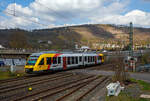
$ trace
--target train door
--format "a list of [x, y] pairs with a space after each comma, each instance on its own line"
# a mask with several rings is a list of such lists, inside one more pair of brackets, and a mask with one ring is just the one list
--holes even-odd
[[46, 58], [42, 58], [40, 62], [39, 63], [38, 68], [39, 66], [39, 70], [46, 70], [47, 69], [46, 64]]
[[63, 70], [66, 70], [67, 69], [66, 58], [67, 57], [63, 57]]
[[82, 64], [83, 67], [84, 65], [84, 55], [82, 55], [82, 60], [81, 58]]
[[49, 70], [51, 66], [52, 60], [52, 58], [51, 57], [47, 57], [46, 60], [46, 64], [47, 70]]
[[87, 59], [88, 61], [88, 56], [84, 55], [84, 66], [86, 66], [88, 64]]

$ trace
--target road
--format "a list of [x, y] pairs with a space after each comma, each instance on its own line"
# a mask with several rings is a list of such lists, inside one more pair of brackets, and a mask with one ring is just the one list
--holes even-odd
[[[98, 70], [94, 70], [80, 69], [76, 69], [78, 70], [68, 71], [69, 72], [82, 73], [84, 73], [96, 75], [106, 75], [106, 76], [110, 75], [114, 75], [114, 72], [112, 71], [108, 71]], [[129, 73], [131, 78], [134, 78], [138, 80], [142, 80], [150, 83], [150, 73]]]

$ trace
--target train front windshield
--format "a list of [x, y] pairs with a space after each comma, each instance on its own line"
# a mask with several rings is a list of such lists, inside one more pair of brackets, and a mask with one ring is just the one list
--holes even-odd
[[28, 60], [26, 65], [35, 65], [36, 61], [37, 61], [38, 57], [30, 56]]

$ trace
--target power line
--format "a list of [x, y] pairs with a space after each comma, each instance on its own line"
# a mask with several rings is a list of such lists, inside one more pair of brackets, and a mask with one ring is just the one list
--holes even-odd
[[[39, 25], [48, 27], [49, 25], [44, 24], [31, 20], [26, 18], [22, 16], [22, 17], [16, 15], [16, 11], [15, 14], [15, 15], [5, 11], [2, 12], [9, 14], [7, 15], [10, 15], [15, 17], [19, 17], [27, 21], [30, 21], [34, 23], [39, 24]], [[11, 11], [15, 11], [14, 10], [8, 9], [7, 7], [7, 10]], [[0, 11], [2, 11], [1, 9]], [[1, 6], [0, 5], [0, 7], [1, 7]]]
[[[57, 16], [64, 18], [61, 20], [67, 21], [69, 19], [66, 19], [66, 15], [61, 14], [57, 13], [54, 9], [50, 8], [39, 2], [33, 2], [35, 3], [46, 8], [50, 10], [56, 15], [59, 15]], [[14, 10], [15, 10], [15, 4], [14, 6]], [[14, 11], [14, 14], [15, 16], [15, 12], [17, 11]], [[14, 4], [15, 2], [15, 0], [14, 0]]]
[[16, 2], [15, 0], [14, 1], [14, 17], [15, 15], [15, 10], [16, 6], [15, 8]]
[[[0, 27], [2, 27], [6, 29], [11, 28], [11, 27], [6, 26], [5, 27], [3, 23], [0, 23]], [[15, 24], [9, 22], [9, 23], [14, 25], [15, 27]], [[2, 16], [0, 15], [0, 17], [4, 17]]]
[[[7, 13], [7, 14], [15, 17], [19, 17], [21, 16], [17, 16], [16, 13], [16, 6], [15, 8], [16, 4], [16, 0], [13, 1], [14, 5], [14, 10], [10, 9], [7, 8], [7, 10], [14, 12], [13, 13], [12, 15], [11, 13], [1, 10], [0, 11], [3, 12]], [[26, 19], [26, 18], [22, 16], [21, 18], [27, 21], [30, 21], [34, 23], [39, 24], [39, 25], [48, 27], [50, 25], [43, 24], [39, 22], [28, 19]], [[3, 7], [0, 5], [1, 8], [5, 9], [5, 7]], [[21, 14], [20, 10], [19, 13]], [[38, 19], [40, 19], [39, 17]], [[17, 12], [18, 12], [18, 11], [17, 10]], [[33, 17], [34, 17], [34, 16], [33, 15]]]
[[[58, 13], [57, 12], [57, 11], [47, 6], [46, 6], [39, 1], [34, 2], [50, 10], [56, 15], [59, 15], [57, 16], [64, 18], [62, 20], [64, 21], [68, 21], [68, 18], [67, 20], [66, 15], [61, 13], [62, 14]], [[80, 20], [81, 20], [81, 18], [77, 18]], [[60, 21], [61, 21], [61, 20], [60, 20]]]
[[[57, 13], [54, 9], [50, 8], [39, 2], [34, 2], [37, 3], [39, 5], [40, 5], [50, 10], [56, 15], [60, 16], [61, 17], [65, 19], [61, 19], [65, 21], [68, 19], [66, 19], [66, 15], [61, 14]], [[7, 12], [6, 11], [4, 12], [8, 14], [9, 13], [9, 15], [15, 16], [16, 17], [20, 17], [18, 16], [17, 15], [18, 12], [21, 13], [20, 11], [16, 11], [15, 4], [16, 1], [14, 0], [14, 10], [6, 8], [8, 9], [6, 10], [13, 11], [13, 14], [10, 14], [11, 13]], [[50, 25], [43, 24], [36, 21], [35, 21], [28, 19], [26, 19], [25, 17], [22, 19], [30, 21], [37, 24], [41, 24], [40, 25], [48, 27]], [[41, 18], [34, 16], [32, 16], [38, 18], [39, 19]]]
[[[14, 10], [6, 8], [8, 9], [6, 10], [13, 12], [13, 14], [9, 12], [7, 12], [3, 10], [0, 9], [0, 10], [2, 13], [10, 15], [15, 17], [19, 17], [24, 20], [29, 21], [35, 23], [39, 25], [46, 26], [47, 28], [48, 25], [37, 22], [29, 19], [26, 19], [26, 18], [22, 16], [22, 17], [16, 15], [15, 2], [15, 0], [14, 1]], [[7, 29], [9, 27], [2, 26], [2, 25], [0, 26]], [[1, 4], [0, 7], [3, 9], [5, 9], [5, 6], [4, 8]], [[12, 24], [15, 26], [17, 26], [15, 24], [11, 23]]]
[[50, 10], [55, 14], [61, 17], [63, 17], [66, 22], [66, 15], [64, 15], [57, 13], [54, 9], [50, 8], [39, 2], [34, 2]]

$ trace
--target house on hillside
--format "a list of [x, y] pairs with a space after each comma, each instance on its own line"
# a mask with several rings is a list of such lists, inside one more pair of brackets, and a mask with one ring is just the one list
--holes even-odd
[[38, 40], [38, 43], [41, 44], [52, 44], [52, 41], [49, 40], [49, 41]]
[[82, 46], [80, 49], [80, 51], [87, 51], [91, 49], [87, 46]]

